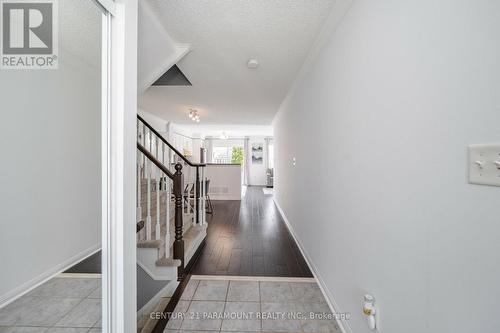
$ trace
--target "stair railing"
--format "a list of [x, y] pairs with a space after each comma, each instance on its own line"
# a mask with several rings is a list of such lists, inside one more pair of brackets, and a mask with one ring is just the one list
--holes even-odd
[[[143, 145], [137, 142], [138, 156], [138, 194], [142, 193], [142, 177], [147, 176], [147, 218], [145, 224], [145, 229], [141, 230], [146, 234], [139, 235], [139, 240], [152, 240], [151, 201], [151, 185], [155, 183], [156, 201], [156, 209], [155, 240], [159, 240], [162, 236], [160, 217], [160, 207], [161, 203], [160, 196], [160, 192], [166, 192], [165, 198], [166, 214], [166, 228], [164, 238], [165, 248], [159, 251], [159, 260], [162, 257], [160, 253], [164, 253], [165, 258], [169, 257], [171, 244], [169, 227], [170, 223], [170, 209], [167, 203], [171, 201], [170, 180], [173, 186], [173, 193], [175, 205], [175, 217], [174, 221], [175, 233], [173, 245], [173, 259], [178, 259], [182, 263], [178, 267], [178, 279], [181, 280], [184, 275], [185, 262], [183, 232], [183, 209], [182, 205], [183, 197], [183, 184], [182, 163], [175, 163], [175, 173], [170, 170], [147, 149]], [[138, 196], [138, 203], [142, 199]]]
[[[185, 166], [184, 175], [189, 175], [192, 173], [186, 170], [189, 168], [194, 169], [195, 174], [192, 180], [193, 184], [193, 204], [191, 201], [190, 187], [183, 194], [184, 200], [182, 200], [183, 210], [185, 213], [185, 219], [187, 220], [191, 218], [194, 225], [202, 225], [206, 224], [206, 204], [205, 173], [206, 163], [193, 163], [180, 152], [157, 131], [139, 115], [137, 115], [138, 122], [137, 125], [137, 132], [138, 142], [150, 153], [160, 159], [165, 166], [173, 173], [176, 162], [182, 162]], [[143, 208], [137, 207], [139, 212]]]

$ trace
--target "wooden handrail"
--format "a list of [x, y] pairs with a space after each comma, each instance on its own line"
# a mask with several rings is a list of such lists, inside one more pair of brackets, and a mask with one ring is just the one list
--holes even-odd
[[142, 220], [136, 223], [136, 233], [137, 233], [143, 229], [145, 225], [145, 222]]
[[163, 165], [163, 163], [158, 160], [144, 147], [139, 143], [137, 143], [137, 147], [139, 151], [140, 151], [154, 164], [171, 179], [174, 180], [174, 174]]
[[201, 163], [194, 163], [190, 161], [182, 154], [172, 145], [158, 132], [148, 123], [139, 115], [137, 115], [137, 119], [140, 121], [154, 134], [173, 151], [177, 155], [186, 163], [190, 166], [193, 167], [205, 167], [206, 165], [207, 164]]

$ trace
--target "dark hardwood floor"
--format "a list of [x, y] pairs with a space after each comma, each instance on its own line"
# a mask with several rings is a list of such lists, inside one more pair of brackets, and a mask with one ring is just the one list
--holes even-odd
[[208, 230], [206, 244], [192, 269], [191, 274], [202, 275], [274, 276], [287, 277], [313, 277], [295, 242], [289, 232], [270, 195], [264, 195], [261, 187], [248, 187], [245, 197], [240, 201], [213, 201], [214, 212], [212, 216], [207, 214]]

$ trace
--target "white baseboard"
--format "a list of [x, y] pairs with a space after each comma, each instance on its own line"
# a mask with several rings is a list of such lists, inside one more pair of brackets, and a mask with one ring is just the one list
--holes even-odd
[[210, 195], [210, 199], [213, 201], [220, 201], [218, 200], [230, 201], [241, 200], [241, 194], [223, 194], [225, 195], [212, 194], [212, 193], [208, 195]]
[[300, 283], [316, 283], [316, 278], [292, 277], [282, 277], [260, 276], [240, 276], [218, 275], [191, 275], [191, 280], [197, 280], [220, 281], [248, 281], [253, 282], [257, 281], [262, 282], [277, 282]]
[[148, 314], [154, 311], [159, 302], [160, 302], [161, 298], [167, 297], [171, 297], [175, 291], [179, 283], [178, 281], [174, 280], [172, 281], [171, 281], [163, 288], [140, 309], [137, 312], [137, 317]]
[[[287, 227], [290, 233], [295, 241], [309, 268], [313, 274], [318, 283], [321, 290], [330, 308], [333, 313], [343, 313], [340, 310], [338, 305], [335, 301], [332, 294], [324, 282], [324, 281], [315, 266], [311, 258], [300, 240], [294, 230], [281, 207], [277, 201], [275, 197], [273, 197], [273, 200]], [[346, 321], [337, 320], [338, 325], [343, 333], [353, 333], [352, 329]]]
[[88, 279], [93, 278], [98, 279], [102, 279], [102, 274], [100, 273], [61, 273], [57, 275], [57, 278], [65, 278], [70, 279], [83, 278]]
[[57, 275], [71, 267], [77, 263], [89, 257], [101, 249], [101, 244], [99, 243], [73, 256], [36, 277], [28, 281], [8, 292], [0, 296], [0, 309], [4, 307], [32, 290]]

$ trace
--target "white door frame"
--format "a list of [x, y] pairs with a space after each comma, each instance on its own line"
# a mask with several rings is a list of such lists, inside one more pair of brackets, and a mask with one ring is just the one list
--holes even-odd
[[136, 270], [135, 171], [137, 92], [137, 24], [138, 0], [94, 0], [104, 12], [102, 23], [102, 54], [102, 170], [102, 293], [103, 297], [102, 310], [102, 331], [112, 333], [136, 333]]
[[116, 3], [113, 1], [115, 0], [93, 0], [96, 4], [97, 5], [102, 9], [104, 13], [109, 13], [112, 15], [116, 15]]

